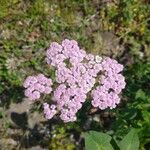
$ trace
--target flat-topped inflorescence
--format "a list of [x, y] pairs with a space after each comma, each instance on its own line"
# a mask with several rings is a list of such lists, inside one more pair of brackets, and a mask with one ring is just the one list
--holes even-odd
[[[50, 120], [56, 113], [60, 114], [60, 118], [65, 122], [71, 122], [77, 120], [76, 114], [82, 107], [83, 103], [87, 100], [88, 97], [91, 98], [91, 103], [93, 107], [96, 107], [102, 110], [107, 108], [114, 109], [118, 103], [119, 105], [120, 99], [119, 95], [125, 87], [125, 81], [124, 77], [121, 73], [123, 70], [123, 65], [120, 64], [115, 60], [108, 57], [101, 57], [97, 55], [95, 56], [91, 54], [87, 54], [84, 50], [79, 48], [78, 43], [74, 40], [64, 39], [60, 45], [56, 42], [51, 43], [51, 44], [47, 51], [46, 57], [47, 63], [55, 68], [56, 80], [58, 85], [53, 91], [53, 100], [49, 103], [53, 103], [50, 106], [47, 102], [43, 104], [45, 117]], [[24, 87], [28, 89], [25, 90], [25, 94], [29, 99], [34, 100], [39, 99], [41, 93], [49, 94], [52, 90], [52, 80], [47, 78], [41, 74], [37, 76], [30, 76], [26, 79], [24, 83]]]

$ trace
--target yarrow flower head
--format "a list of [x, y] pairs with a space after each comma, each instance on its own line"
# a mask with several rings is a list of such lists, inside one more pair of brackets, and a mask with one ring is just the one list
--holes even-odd
[[83, 101], [84, 103], [86, 99], [86, 94], [79, 88], [68, 87], [64, 84], [60, 84], [56, 90], [54, 92], [54, 100], [57, 104], [57, 108], [60, 112], [60, 118], [66, 122], [75, 121], [76, 119], [76, 113], [77, 113], [79, 109], [81, 109]]
[[111, 109], [116, 107], [116, 106], [120, 101], [120, 99], [118, 95], [125, 87], [125, 80], [124, 76], [119, 73], [123, 70], [123, 66], [120, 64], [115, 60], [109, 59], [111, 58], [105, 57], [107, 58], [104, 58], [101, 64], [102, 64], [103, 72], [105, 74], [101, 76], [100, 82], [99, 86], [96, 87], [96, 89], [92, 90], [92, 98], [93, 96], [92, 104], [94, 107], [98, 107], [103, 110], [104, 109], [109, 108], [107, 107], [111, 108]]
[[[56, 81], [58, 86], [53, 90], [53, 97], [51, 102], [49, 102], [53, 104], [44, 103], [43, 105], [45, 117], [50, 120], [55, 114], [60, 114], [60, 118], [65, 122], [71, 122], [77, 119], [76, 113], [81, 109], [83, 104], [87, 100], [87, 95], [91, 95], [91, 103], [93, 107], [96, 107], [102, 110], [107, 108], [114, 109], [118, 103], [119, 105], [120, 99], [119, 95], [125, 87], [125, 81], [124, 77], [121, 73], [124, 67], [115, 60], [108, 57], [101, 57], [97, 55], [95, 56], [91, 54], [87, 54], [84, 50], [80, 48], [75, 40], [64, 39], [60, 45], [56, 42], [53, 42], [47, 50], [46, 57], [47, 63], [55, 68]], [[34, 100], [39, 99], [41, 94], [47, 94], [51, 93], [52, 89], [52, 80], [45, 77], [45, 76], [41, 74], [37, 76], [28, 76], [24, 83], [25, 90], [25, 94], [29, 99]]]
[[24, 85], [22, 85], [26, 88], [25, 92], [25, 96], [29, 98], [29, 99], [34, 101], [35, 100], [39, 99], [42, 93], [45, 94], [50, 94], [52, 90], [51, 85], [52, 87], [52, 80], [48, 78], [47, 78], [42, 74], [40, 74], [36, 76], [32, 76], [26, 77], [28, 78], [24, 81]]
[[43, 105], [45, 117], [46, 119], [50, 119], [57, 113], [56, 108], [56, 106], [55, 105], [51, 105], [51, 107], [48, 103], [44, 103]]

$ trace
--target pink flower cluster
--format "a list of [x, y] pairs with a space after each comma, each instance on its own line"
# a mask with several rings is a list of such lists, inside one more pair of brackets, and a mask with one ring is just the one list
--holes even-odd
[[[125, 86], [125, 81], [124, 76], [119, 73], [123, 70], [123, 66], [117, 62], [117, 61], [107, 57], [103, 58], [99, 56], [95, 56], [91, 54], [87, 54], [84, 50], [79, 48], [77, 41], [65, 39], [59, 44], [55, 42], [51, 43], [51, 44], [47, 51], [47, 63], [55, 68], [56, 81], [59, 85], [54, 89], [53, 98], [53, 103], [50, 107], [46, 102], [43, 106], [44, 108], [44, 114], [47, 119], [51, 119], [56, 113], [60, 113], [60, 118], [65, 122], [71, 122], [76, 120], [76, 113], [81, 109], [84, 102], [86, 102], [87, 94], [92, 96], [91, 104], [95, 107], [99, 107], [99, 109], [114, 108], [120, 101], [119, 95], [122, 90]], [[37, 77], [28, 77], [25, 82], [24, 87], [26, 88], [25, 95], [31, 99], [37, 99], [40, 97], [40, 93], [44, 93], [48, 94], [51, 90], [48, 93], [44, 90], [42, 91], [37, 88], [34, 82], [33, 78]], [[39, 94], [36, 98], [32, 98], [29, 94], [34, 92], [38, 92]], [[29, 84], [31, 80], [31, 86], [26, 86], [29, 81]], [[52, 84], [52, 82], [47, 85], [49, 88]], [[39, 81], [36, 79], [36, 83]], [[31, 90], [33, 92], [27, 92]]]
[[57, 104], [57, 108], [59, 112], [60, 110], [60, 118], [65, 122], [75, 121], [76, 119], [76, 114], [81, 107], [82, 107], [82, 103], [85, 102], [86, 98], [86, 94], [83, 92], [81, 88], [75, 87], [68, 87], [64, 84], [60, 84], [54, 92], [54, 100]]
[[86, 52], [84, 50], [80, 49], [77, 42], [73, 40], [67, 40], [67, 39], [63, 41], [61, 45], [55, 42], [51, 44], [49, 49], [47, 51], [47, 61], [48, 63], [56, 68], [56, 81], [61, 84], [61, 83], [65, 83], [67, 85], [72, 88], [80, 87], [83, 92], [86, 93], [90, 91], [94, 85], [95, 83], [95, 78], [99, 72], [102, 68], [101, 64], [102, 58], [98, 56], [95, 56], [91, 54], [86, 54]]
[[92, 104], [94, 107], [98, 107], [102, 110], [107, 108], [110, 107], [111, 109], [116, 107], [116, 103], [117, 105], [120, 101], [120, 99], [118, 95], [125, 87], [125, 81], [124, 76], [119, 73], [123, 70], [123, 66], [120, 64], [115, 60], [113, 60], [107, 57], [108, 58], [104, 58], [104, 59], [102, 62], [102, 66], [104, 75], [102, 75], [100, 81], [99, 79], [100, 85], [96, 87], [97, 88], [92, 91], [92, 98], [93, 96]]
[[44, 111], [45, 117], [46, 119], [50, 119], [57, 113], [56, 106], [54, 105], [49, 106], [49, 104], [48, 103], [44, 103], [43, 105], [44, 107]]
[[40, 74], [36, 76], [32, 76], [26, 77], [28, 78], [24, 81], [24, 85], [22, 85], [26, 88], [25, 92], [25, 96], [29, 98], [31, 100], [35, 100], [39, 99], [42, 93], [44, 94], [48, 94], [51, 93], [52, 89], [51, 87], [52, 85], [52, 80], [48, 78], [47, 78], [42, 74]]

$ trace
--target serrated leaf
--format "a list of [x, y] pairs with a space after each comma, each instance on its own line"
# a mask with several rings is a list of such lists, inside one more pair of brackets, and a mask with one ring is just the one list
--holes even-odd
[[89, 131], [91, 132], [85, 133], [84, 138], [85, 136], [85, 146], [86, 150], [113, 150], [113, 148], [111, 144], [110, 145], [111, 138], [110, 136], [104, 133], [102, 133], [94, 131]]
[[123, 139], [119, 144], [120, 150], [139, 150], [139, 139], [137, 133], [135, 129], [132, 129]]

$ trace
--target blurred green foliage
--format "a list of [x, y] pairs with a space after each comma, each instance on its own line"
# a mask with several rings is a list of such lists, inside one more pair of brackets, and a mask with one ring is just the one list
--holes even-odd
[[94, 131], [91, 131], [84, 134], [85, 142], [85, 149], [88, 150], [94, 149], [95, 150], [117, 150], [115, 149], [120, 150], [139, 150], [139, 139], [137, 133], [138, 132], [134, 129], [131, 129], [129, 133], [124, 137], [123, 137], [121, 141], [116, 141], [110, 136], [108, 134]]
[[71, 150], [75, 149], [74, 141], [71, 141], [69, 137], [70, 136], [67, 132], [66, 134], [66, 129], [63, 127], [59, 127], [55, 126], [57, 127], [55, 131], [54, 129], [51, 134], [52, 134], [52, 138], [49, 144], [50, 145], [50, 149], [54, 149], [55, 150], [55, 149], [62, 150]]
[[[43, 73], [49, 77], [55, 78], [54, 73], [45, 62], [45, 51], [51, 41], [60, 41], [65, 38], [69, 38], [77, 40], [87, 51], [101, 55], [106, 55], [115, 58], [125, 66], [124, 74], [126, 78], [127, 84], [122, 96], [122, 103], [114, 110], [107, 110], [98, 112], [102, 118], [106, 112], [110, 115], [106, 117], [108, 122], [105, 119], [100, 119], [100, 122], [97, 122], [92, 119], [90, 126], [85, 125], [86, 121], [93, 116], [87, 113], [90, 109], [89, 104], [86, 104], [85, 108], [78, 113], [79, 118], [77, 123], [57, 126], [52, 133], [54, 132], [55, 137], [49, 139], [48, 148], [50, 142], [50, 149], [65, 149], [70, 150], [75, 148], [75, 142], [67, 143], [70, 139], [69, 134], [72, 133], [71, 129], [74, 129], [78, 134], [86, 130], [94, 130], [106, 132], [108, 133], [117, 139], [122, 138], [133, 127], [138, 129], [138, 133], [140, 140], [140, 145], [141, 149], [146, 149], [150, 140], [149, 134], [150, 132], [150, 103], [150, 95], [149, 91], [150, 87], [150, 27], [150, 20], [149, 16], [150, 12], [149, 0], [122, 0], [118, 1], [79, 0], [27, 0], [0, 0], [0, 106], [9, 108], [9, 104], [22, 101], [23, 95], [22, 83], [27, 76], [39, 73]], [[109, 35], [105, 38], [107, 42], [104, 45], [103, 34], [104, 32], [114, 34], [115, 40], [109, 39], [108, 41]], [[120, 48], [112, 50], [111, 45], [113, 45], [116, 41], [120, 41], [115, 46]], [[0, 114], [0, 119], [4, 116]]]

